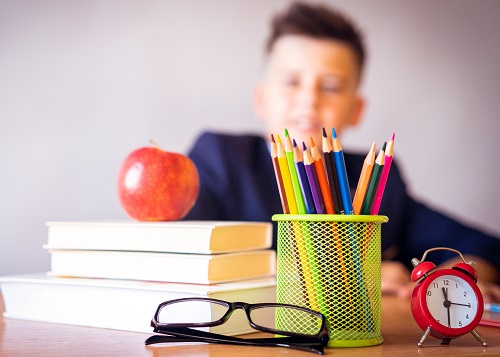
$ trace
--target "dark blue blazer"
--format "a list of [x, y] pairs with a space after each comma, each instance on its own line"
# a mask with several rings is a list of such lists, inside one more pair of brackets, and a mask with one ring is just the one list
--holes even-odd
[[[271, 221], [272, 214], [283, 213], [269, 150], [266, 142], [262, 137], [249, 135], [226, 135], [214, 133], [204, 133], [199, 137], [189, 154], [198, 169], [200, 177], [200, 194], [196, 204], [184, 219], [194, 220]], [[500, 267], [500, 240], [458, 222], [416, 201], [409, 196], [397, 165], [393, 162], [379, 214], [389, 216], [389, 222], [382, 225], [382, 249], [384, 258], [398, 260], [411, 267], [410, 260], [414, 257], [420, 258], [426, 249], [443, 246], [456, 249], [465, 254], [477, 255]], [[354, 192], [362, 167], [365, 156], [356, 154], [344, 153], [347, 172], [352, 192]], [[437, 264], [454, 257], [454, 253], [437, 251], [430, 254], [429, 259]], [[272, 248], [276, 248], [276, 237]]]

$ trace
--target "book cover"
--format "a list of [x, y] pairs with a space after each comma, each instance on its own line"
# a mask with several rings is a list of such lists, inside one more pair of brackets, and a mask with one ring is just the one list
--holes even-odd
[[[276, 283], [274, 277], [270, 277], [237, 282], [211, 285], [168, 283], [99, 279], [67, 278], [52, 277], [40, 273], [0, 277], [0, 287], [5, 307], [4, 316], [8, 318], [122, 330], [149, 333], [153, 332], [150, 322], [159, 304], [168, 300], [187, 297], [209, 297], [229, 301], [241, 301], [250, 303], [267, 302], [276, 302]], [[206, 331], [232, 335], [255, 332], [249, 325], [245, 316], [235, 312], [227, 322], [220, 326], [205, 328]]]
[[486, 309], [483, 313], [482, 319], [480, 320], [479, 325], [494, 327], [499, 327], [500, 329], [500, 312], [486, 311]]
[[205, 221], [146, 222], [124, 220], [122, 221], [85, 221], [47, 222], [48, 230], [48, 241], [46, 247], [50, 249], [117, 250], [208, 254], [270, 248], [272, 244], [272, 224], [268, 222]]
[[50, 275], [56, 276], [98, 278], [145, 280], [156, 281], [206, 284], [240, 280], [272, 275], [276, 274], [276, 251], [269, 249], [262, 250], [219, 254], [195, 254], [113, 251], [61, 250], [50, 250], [51, 260], [51, 268]]

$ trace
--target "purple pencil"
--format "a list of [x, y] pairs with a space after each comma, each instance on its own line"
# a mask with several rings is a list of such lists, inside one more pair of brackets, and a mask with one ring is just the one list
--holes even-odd
[[321, 189], [319, 182], [315, 165], [313, 160], [307, 149], [306, 145], [303, 141], [303, 160], [306, 173], [310, 188], [317, 214], [325, 214], [325, 209]]
[[317, 213], [315, 209], [314, 202], [309, 185], [303, 161], [302, 154], [294, 139], [293, 142], [293, 154], [300, 186], [302, 195], [305, 205], [306, 211], [308, 214], [312, 214]]

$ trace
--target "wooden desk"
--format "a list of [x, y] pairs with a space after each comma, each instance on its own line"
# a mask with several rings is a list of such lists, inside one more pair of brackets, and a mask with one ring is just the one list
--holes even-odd
[[[219, 356], [238, 355], [238, 357], [252, 357], [261, 355], [272, 356], [312, 356], [316, 354], [297, 351], [285, 348], [267, 348], [230, 346], [210, 344], [166, 344], [146, 347], [143, 343], [148, 334], [102, 329], [14, 320], [0, 317], [0, 356], [22, 356], [31, 355], [56, 357], [63, 356], [163, 356], [171, 355], [180, 356]], [[382, 334], [385, 341], [382, 345], [362, 348], [344, 348], [326, 349], [325, 355], [350, 356], [442, 356], [500, 355], [500, 329], [489, 327], [479, 326], [478, 330], [490, 345], [484, 349], [471, 334], [453, 340], [449, 346], [441, 346], [439, 340], [429, 338], [423, 348], [417, 348], [417, 342], [422, 334], [412, 317], [408, 301], [402, 301], [393, 297], [384, 297], [382, 305]], [[0, 312], [4, 312], [3, 303], [0, 297]]]

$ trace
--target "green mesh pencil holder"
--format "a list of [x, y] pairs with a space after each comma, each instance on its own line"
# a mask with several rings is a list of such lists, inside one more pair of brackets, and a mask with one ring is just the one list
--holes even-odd
[[[277, 302], [298, 305], [319, 311], [326, 316], [330, 339], [327, 347], [358, 347], [378, 345], [383, 342], [381, 332], [381, 224], [388, 221], [387, 216], [358, 215], [288, 214], [277, 214], [271, 218], [278, 223], [277, 276]], [[280, 327], [301, 322], [277, 318], [276, 324]]]

